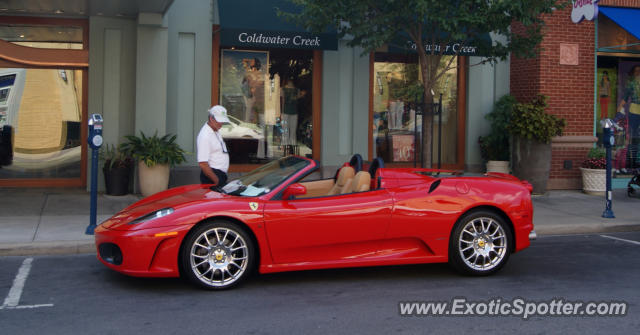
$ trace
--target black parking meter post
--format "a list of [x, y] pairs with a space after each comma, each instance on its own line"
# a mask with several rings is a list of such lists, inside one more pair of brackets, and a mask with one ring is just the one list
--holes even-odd
[[611, 176], [612, 166], [612, 148], [615, 144], [615, 138], [613, 134], [613, 122], [609, 119], [605, 119], [600, 122], [603, 128], [603, 143], [605, 147], [606, 151], [606, 191], [605, 193], [606, 207], [602, 215], [603, 218], [615, 218], [614, 214], [612, 210], [612, 180]]
[[92, 150], [91, 169], [91, 182], [90, 205], [90, 222], [86, 230], [85, 234], [92, 236], [97, 225], [97, 186], [98, 164], [98, 158], [99, 150], [103, 143], [102, 130], [102, 126], [103, 120], [100, 114], [92, 114], [89, 123], [89, 130], [88, 143]]

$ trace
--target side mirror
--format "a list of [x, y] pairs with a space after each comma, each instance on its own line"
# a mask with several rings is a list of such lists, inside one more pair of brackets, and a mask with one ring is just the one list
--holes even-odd
[[301, 184], [297, 183], [288, 186], [285, 190], [282, 197], [283, 200], [289, 200], [292, 196], [305, 195], [307, 191], [305, 186]]

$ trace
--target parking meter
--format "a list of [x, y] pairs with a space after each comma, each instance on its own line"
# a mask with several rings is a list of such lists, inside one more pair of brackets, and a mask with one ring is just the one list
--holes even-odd
[[98, 149], [102, 146], [103, 142], [102, 132], [103, 120], [102, 116], [99, 114], [92, 114], [88, 124], [89, 124], [89, 131], [88, 142], [92, 149]]
[[93, 235], [96, 226], [97, 208], [97, 185], [98, 163], [98, 158], [99, 150], [103, 143], [102, 131], [103, 123], [103, 117], [99, 114], [92, 114], [88, 122], [89, 130], [88, 139], [88, 143], [92, 150], [91, 171], [91, 183], [90, 206], [90, 223], [86, 230], [86, 234]]
[[603, 144], [606, 150], [606, 193], [605, 191], [606, 206], [605, 210], [602, 215], [602, 217], [607, 218], [615, 218], [614, 214], [612, 210], [612, 189], [611, 170], [612, 149], [615, 144], [615, 138], [613, 132], [614, 122], [609, 118], [601, 120], [601, 125], [603, 128]]

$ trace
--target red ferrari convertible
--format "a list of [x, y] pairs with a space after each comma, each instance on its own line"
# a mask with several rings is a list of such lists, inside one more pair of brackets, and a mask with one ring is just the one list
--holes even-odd
[[290, 156], [269, 163], [217, 189], [207, 185], [191, 185], [171, 189], [146, 198], [126, 208], [97, 227], [95, 237], [99, 260], [109, 268], [131, 276], [164, 277], [185, 276], [198, 285], [211, 289], [226, 289], [239, 283], [255, 270], [261, 273], [328, 268], [447, 262], [464, 274], [489, 275], [503, 267], [511, 254], [527, 247], [535, 236], [532, 221], [531, 185], [510, 175], [492, 173], [482, 176], [462, 176], [435, 170], [415, 168], [385, 168], [381, 159], [374, 160], [366, 171], [362, 170], [362, 161], [358, 155], [339, 169], [334, 179], [310, 180], [319, 166], [314, 160], [296, 156]]

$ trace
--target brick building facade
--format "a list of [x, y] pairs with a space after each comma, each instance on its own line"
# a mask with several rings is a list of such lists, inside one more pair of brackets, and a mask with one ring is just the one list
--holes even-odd
[[[520, 101], [527, 101], [539, 94], [548, 96], [548, 112], [563, 118], [568, 121], [563, 136], [554, 138], [552, 142], [552, 157], [548, 189], [578, 189], [582, 186], [580, 166], [590, 148], [597, 142], [596, 119], [597, 70], [598, 52], [596, 43], [598, 20], [584, 21], [576, 24], [571, 21], [572, 7], [570, 3], [566, 8], [557, 10], [552, 14], [545, 17], [544, 38], [537, 57], [532, 59], [511, 58], [510, 92]], [[617, 1], [601, 1], [599, 6], [640, 7], [640, 1], [619, 0]], [[514, 25], [514, 31], [520, 29]]]

